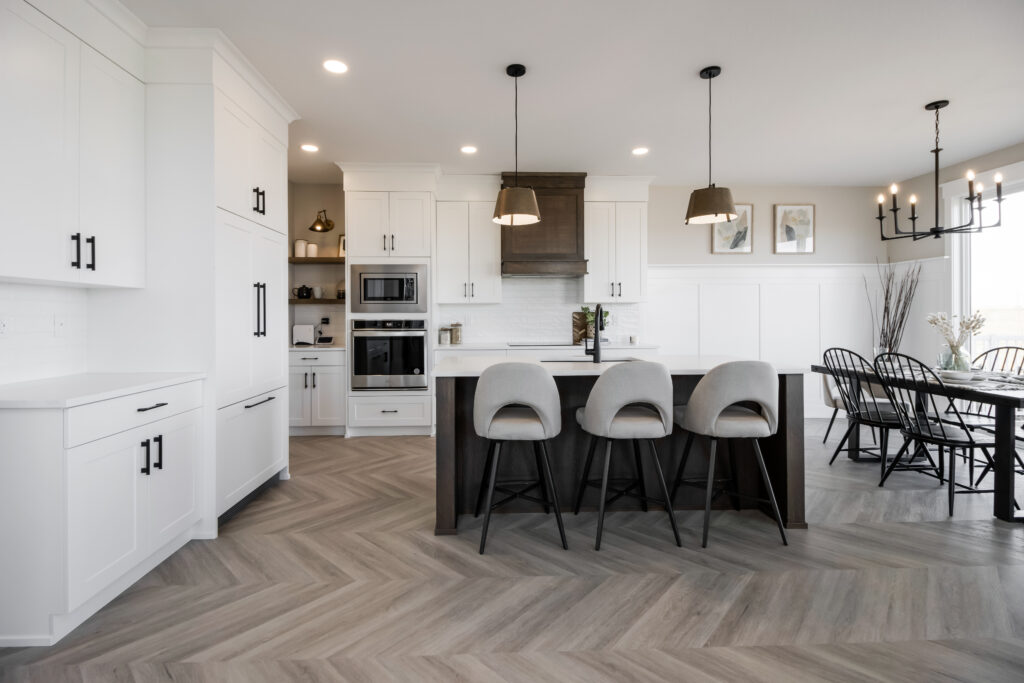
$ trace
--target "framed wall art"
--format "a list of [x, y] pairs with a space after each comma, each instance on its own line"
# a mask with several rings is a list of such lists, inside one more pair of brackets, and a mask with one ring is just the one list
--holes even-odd
[[749, 204], [738, 204], [734, 204], [738, 216], [735, 220], [711, 225], [711, 254], [752, 254], [753, 222], [753, 206]]
[[774, 209], [774, 252], [778, 254], [810, 254], [815, 252], [815, 208], [813, 204], [775, 204]]

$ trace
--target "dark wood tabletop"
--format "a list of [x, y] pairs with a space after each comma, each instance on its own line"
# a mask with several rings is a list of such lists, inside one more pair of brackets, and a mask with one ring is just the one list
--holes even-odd
[[[1018, 390], [1011, 390], [976, 388], [972, 386], [947, 383], [943, 383], [944, 391], [942, 392], [952, 398], [966, 400], [984, 404], [1009, 407], [1017, 409], [1024, 409], [1024, 385]], [[811, 365], [812, 372], [829, 375], [828, 369], [822, 365]], [[893, 378], [891, 381], [898, 386], [905, 388], [913, 388], [909, 382]], [[862, 375], [863, 379], [878, 382], [877, 378], [866, 373], [855, 373]]]

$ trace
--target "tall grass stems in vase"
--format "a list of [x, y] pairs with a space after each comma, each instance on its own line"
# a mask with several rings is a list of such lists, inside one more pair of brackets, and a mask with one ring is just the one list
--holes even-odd
[[866, 276], [863, 280], [871, 314], [872, 339], [875, 344], [875, 355], [889, 351], [898, 351], [908, 322], [910, 311], [920, 279], [921, 268], [920, 263], [907, 267], [902, 276], [898, 276], [896, 267], [891, 262], [877, 265], [880, 288], [873, 298]]

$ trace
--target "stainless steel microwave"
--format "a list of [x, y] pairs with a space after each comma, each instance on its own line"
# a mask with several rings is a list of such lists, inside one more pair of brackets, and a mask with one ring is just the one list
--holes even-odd
[[355, 264], [351, 266], [349, 293], [352, 313], [428, 313], [427, 293], [428, 285], [426, 264], [383, 264], [377, 265]]

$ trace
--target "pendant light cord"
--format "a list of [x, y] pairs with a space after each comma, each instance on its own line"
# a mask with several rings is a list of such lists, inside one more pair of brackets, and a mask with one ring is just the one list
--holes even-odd
[[708, 185], [711, 186], [712, 182], [712, 100], [712, 93], [711, 86], [713, 78], [708, 78], [709, 95], [708, 98], [708, 150], [709, 154], [708, 165]]
[[518, 76], [513, 79], [515, 84], [514, 113], [515, 130], [514, 137], [514, 156], [515, 160], [514, 185], [518, 188]]

